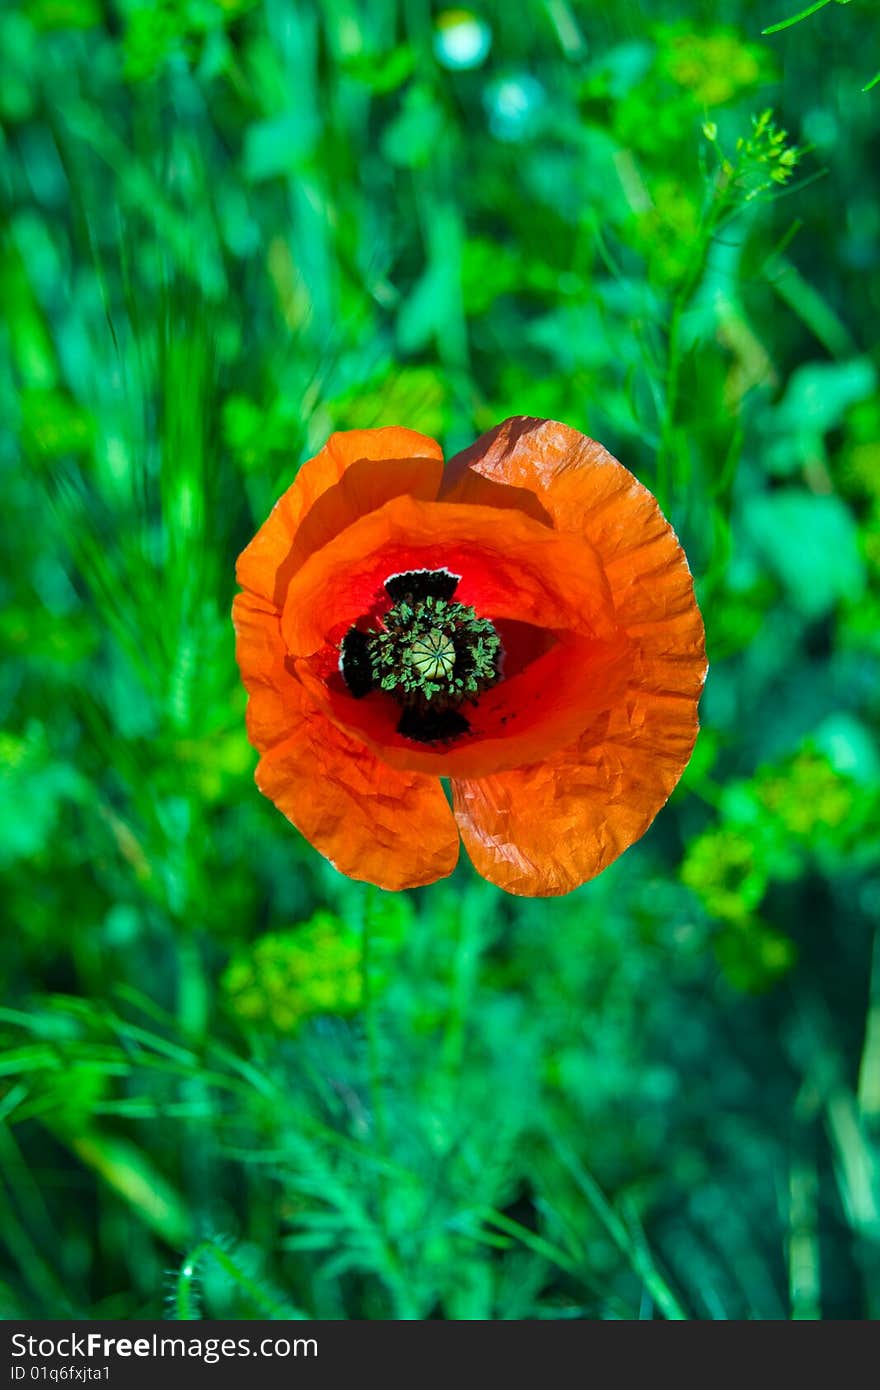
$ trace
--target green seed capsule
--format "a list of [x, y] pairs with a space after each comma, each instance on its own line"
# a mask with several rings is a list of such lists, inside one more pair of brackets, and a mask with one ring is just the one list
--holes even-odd
[[435, 679], [439, 677], [449, 677], [455, 664], [455, 648], [451, 639], [436, 629], [432, 629], [424, 636], [413, 642], [410, 648], [412, 664], [419, 676], [424, 679]]

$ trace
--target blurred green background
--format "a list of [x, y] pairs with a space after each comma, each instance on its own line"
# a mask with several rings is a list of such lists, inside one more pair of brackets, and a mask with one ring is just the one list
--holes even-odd
[[[0, 460], [3, 506], [0, 855], [3, 923], [0, 1089], [0, 1312], [4, 1317], [633, 1318], [868, 1318], [880, 1315], [880, 765], [876, 744], [880, 650], [880, 214], [876, 10], [873, 0], [832, 3], [772, 36], [760, 30], [797, 12], [797, 1], [527, 0], [453, 12], [420, 0], [14, 0], [2, 9]], [[302, 461], [336, 428], [399, 423], [436, 435], [451, 452], [515, 412], [556, 417], [598, 438], [656, 492], [687, 548], [706, 621], [711, 666], [697, 751], [680, 788], [646, 837], [594, 883], [559, 901], [513, 900], [461, 867], [450, 881], [398, 897], [347, 882], [255, 790], [229, 616], [235, 558]]]

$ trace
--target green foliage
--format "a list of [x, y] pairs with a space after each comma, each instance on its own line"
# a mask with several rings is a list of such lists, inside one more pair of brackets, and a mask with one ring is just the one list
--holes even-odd
[[199, 1320], [202, 1316], [205, 1290], [210, 1284], [212, 1298], [221, 1306], [246, 1316], [283, 1320], [302, 1319], [305, 1315], [293, 1306], [271, 1286], [260, 1269], [260, 1262], [254, 1252], [242, 1247], [236, 1247], [227, 1239], [220, 1237], [201, 1241], [185, 1257], [177, 1274], [168, 1302], [168, 1315], [177, 1320]]
[[[813, 0], [813, 2], [804, 9], [789, 17], [764, 28], [761, 32], [765, 35], [771, 35], [787, 29], [825, 8], [832, 0]], [[880, 71], [862, 87], [862, 92], [869, 92], [880, 80]], [[835, 0], [836, 4], [847, 5], [851, 0]]]
[[[4, 933], [0, 1076], [0, 1311], [9, 1317], [827, 1318], [880, 1316], [880, 951], [880, 758], [880, 403], [875, 345], [879, 284], [874, 93], [863, 95], [866, 7], [811, 6], [767, 42], [747, 0], [670, 4], [488, 5], [469, 19], [391, 0], [182, 0], [102, 6], [87, 0], [12, 0], [1, 12], [0, 462], [5, 519], [0, 631], [0, 860]], [[386, 895], [341, 878], [255, 790], [229, 616], [236, 557], [301, 463], [335, 429], [399, 423], [439, 437], [449, 454], [514, 412], [558, 417], [600, 439], [658, 495], [687, 548], [707, 624], [711, 666], [697, 750], [681, 786], [648, 835], [600, 878], [564, 900], [508, 900], [462, 865], [450, 881], [409, 895]]]

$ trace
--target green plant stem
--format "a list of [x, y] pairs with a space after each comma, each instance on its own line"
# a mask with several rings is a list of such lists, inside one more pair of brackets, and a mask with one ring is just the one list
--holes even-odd
[[827, 6], [832, 0], [814, 0], [813, 4], [796, 14], [765, 28], [761, 31], [762, 35], [770, 35], [785, 30]]
[[667, 1320], [689, 1320], [688, 1314], [657, 1265], [642, 1232], [632, 1218], [627, 1226], [608, 1200], [595, 1180], [566, 1148], [556, 1144], [557, 1154], [610, 1237], [641, 1279], [648, 1293]]
[[368, 1081], [371, 1106], [375, 1122], [375, 1150], [380, 1161], [376, 1169], [376, 1179], [379, 1222], [385, 1266], [383, 1273], [386, 1285], [394, 1303], [396, 1319], [412, 1320], [418, 1317], [418, 1312], [392, 1236], [391, 1195], [389, 1184], [389, 1132], [382, 1063], [381, 1042], [375, 995], [372, 983], [372, 935], [374, 895], [369, 891], [365, 896], [362, 913], [361, 985], [367, 1050]]
[[280, 1300], [256, 1277], [250, 1274], [232, 1254], [215, 1241], [203, 1240], [188, 1252], [177, 1275], [172, 1296], [173, 1317], [178, 1320], [200, 1320], [203, 1315], [198, 1295], [198, 1280], [205, 1264], [211, 1261], [219, 1268], [232, 1285], [239, 1290], [255, 1309], [271, 1319], [295, 1319], [304, 1317], [301, 1312]]
[[368, 1075], [371, 1104], [375, 1121], [377, 1147], [383, 1160], [388, 1160], [388, 1140], [387, 1117], [381, 1063], [381, 1048], [375, 994], [372, 985], [372, 920], [371, 905], [368, 900], [364, 906], [362, 920], [361, 983], [367, 1051]]
[[669, 505], [671, 485], [678, 482], [678, 470], [676, 464], [679, 454], [676, 419], [680, 392], [680, 380], [683, 357], [682, 344], [682, 319], [691, 296], [704, 271], [709, 248], [721, 210], [716, 196], [703, 227], [691, 266], [673, 300], [667, 332], [667, 358], [664, 387], [664, 409], [657, 466], [657, 497], [664, 509]]
[[463, 1061], [467, 1012], [473, 989], [476, 966], [479, 955], [479, 943], [471, 924], [479, 919], [476, 893], [472, 890], [460, 900], [457, 913], [457, 939], [450, 993], [450, 998], [442, 1049], [442, 1063], [447, 1082], [447, 1094], [451, 1097], [452, 1090]]

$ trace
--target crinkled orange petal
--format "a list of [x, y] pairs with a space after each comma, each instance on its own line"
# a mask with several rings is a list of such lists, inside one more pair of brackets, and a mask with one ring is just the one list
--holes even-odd
[[279, 499], [265, 523], [239, 557], [236, 569], [238, 584], [281, 608], [291, 574], [310, 554], [361, 515], [406, 492], [425, 499], [435, 498], [442, 479], [442, 449], [433, 439], [402, 427], [336, 432], [316, 456], [302, 465], [292, 485]]
[[270, 601], [247, 592], [235, 595], [232, 613], [236, 636], [236, 657], [244, 684], [249, 696], [246, 717], [248, 736], [252, 745], [262, 753], [289, 737], [301, 716], [301, 702], [295, 688], [298, 682], [286, 665], [286, 653], [280, 630], [280, 616]]
[[[502, 526], [495, 508], [447, 503], [425, 503], [404, 495], [362, 518], [309, 558], [290, 583], [282, 619], [282, 635], [299, 677], [333, 722], [371, 746], [390, 766], [442, 776], [477, 776], [545, 756], [580, 732], [591, 715], [613, 706], [625, 688], [634, 652], [609, 617], [607, 587], [592, 548], [578, 537], [560, 534], [516, 510], [506, 513]], [[449, 747], [420, 745], [396, 733], [400, 707], [379, 691], [355, 701], [338, 672], [338, 639], [350, 624], [381, 605], [386, 577], [402, 570], [444, 566], [462, 576], [455, 597], [492, 621], [508, 618], [555, 633], [556, 642], [524, 669], [482, 695], [476, 707], [464, 706], [472, 727], [469, 737]]]
[[255, 776], [259, 787], [321, 853], [346, 875], [392, 891], [430, 883], [453, 872], [459, 853], [458, 830], [438, 779], [385, 765], [368, 747], [334, 725], [315, 704], [287, 665], [277, 612], [266, 601], [248, 593], [237, 595], [234, 606], [238, 658], [248, 695], [248, 735], [262, 754]]
[[690, 756], [698, 729], [694, 700], [647, 696], [628, 700], [624, 709], [595, 722], [578, 740], [539, 763], [477, 779], [456, 779], [452, 781], [453, 807], [466, 850], [479, 874], [510, 893], [527, 896], [563, 895], [600, 873], [645, 832], [674, 788]]
[[552, 518], [533, 492], [524, 487], [508, 485], [484, 476], [470, 467], [456, 470], [446, 470], [438, 499], [445, 502], [495, 507], [502, 510], [518, 510], [545, 524], [552, 525]]
[[613, 644], [566, 637], [509, 680], [504, 680], [483, 694], [476, 706], [463, 706], [471, 726], [468, 736], [447, 747], [416, 743], [397, 733], [399, 706], [378, 691], [356, 701], [343, 689], [337, 689], [306, 661], [298, 660], [295, 669], [316, 702], [338, 726], [360, 739], [392, 767], [449, 777], [478, 777], [550, 755], [582, 730], [586, 722], [625, 694], [633, 652], [625, 640]]
[[608, 714], [590, 719], [580, 736], [546, 760], [484, 778], [453, 782], [453, 805], [469, 855], [482, 875], [513, 894], [538, 895], [565, 893], [598, 873], [644, 832], [673, 789], [689, 759], [698, 730], [697, 707], [706, 672], [704, 631], [684, 553], [653, 496], [600, 445], [563, 424], [520, 417], [503, 423], [450, 463], [453, 479], [470, 469], [499, 483], [533, 489], [559, 530], [584, 535], [598, 555], [610, 587], [617, 621], [637, 651], [626, 690]]
[[393, 891], [426, 885], [450, 874], [458, 861], [459, 843], [458, 830], [438, 779], [419, 774], [401, 772], [383, 763], [366, 746], [335, 727], [322, 713], [305, 705], [295, 733], [262, 757], [255, 773], [258, 787], [335, 867], [347, 876]]
[[289, 653], [308, 657], [325, 644], [328, 632], [350, 624], [371, 611], [383, 595], [384, 580], [391, 574], [415, 568], [448, 568], [462, 577], [454, 595], [457, 602], [472, 604], [482, 616], [516, 619], [550, 629], [564, 629], [612, 641], [618, 630], [610, 615], [608, 587], [594, 551], [582, 538], [558, 532], [515, 510], [505, 512], [502, 522], [496, 508], [423, 501], [401, 495], [352, 524], [304, 563], [290, 583], [281, 624]]

